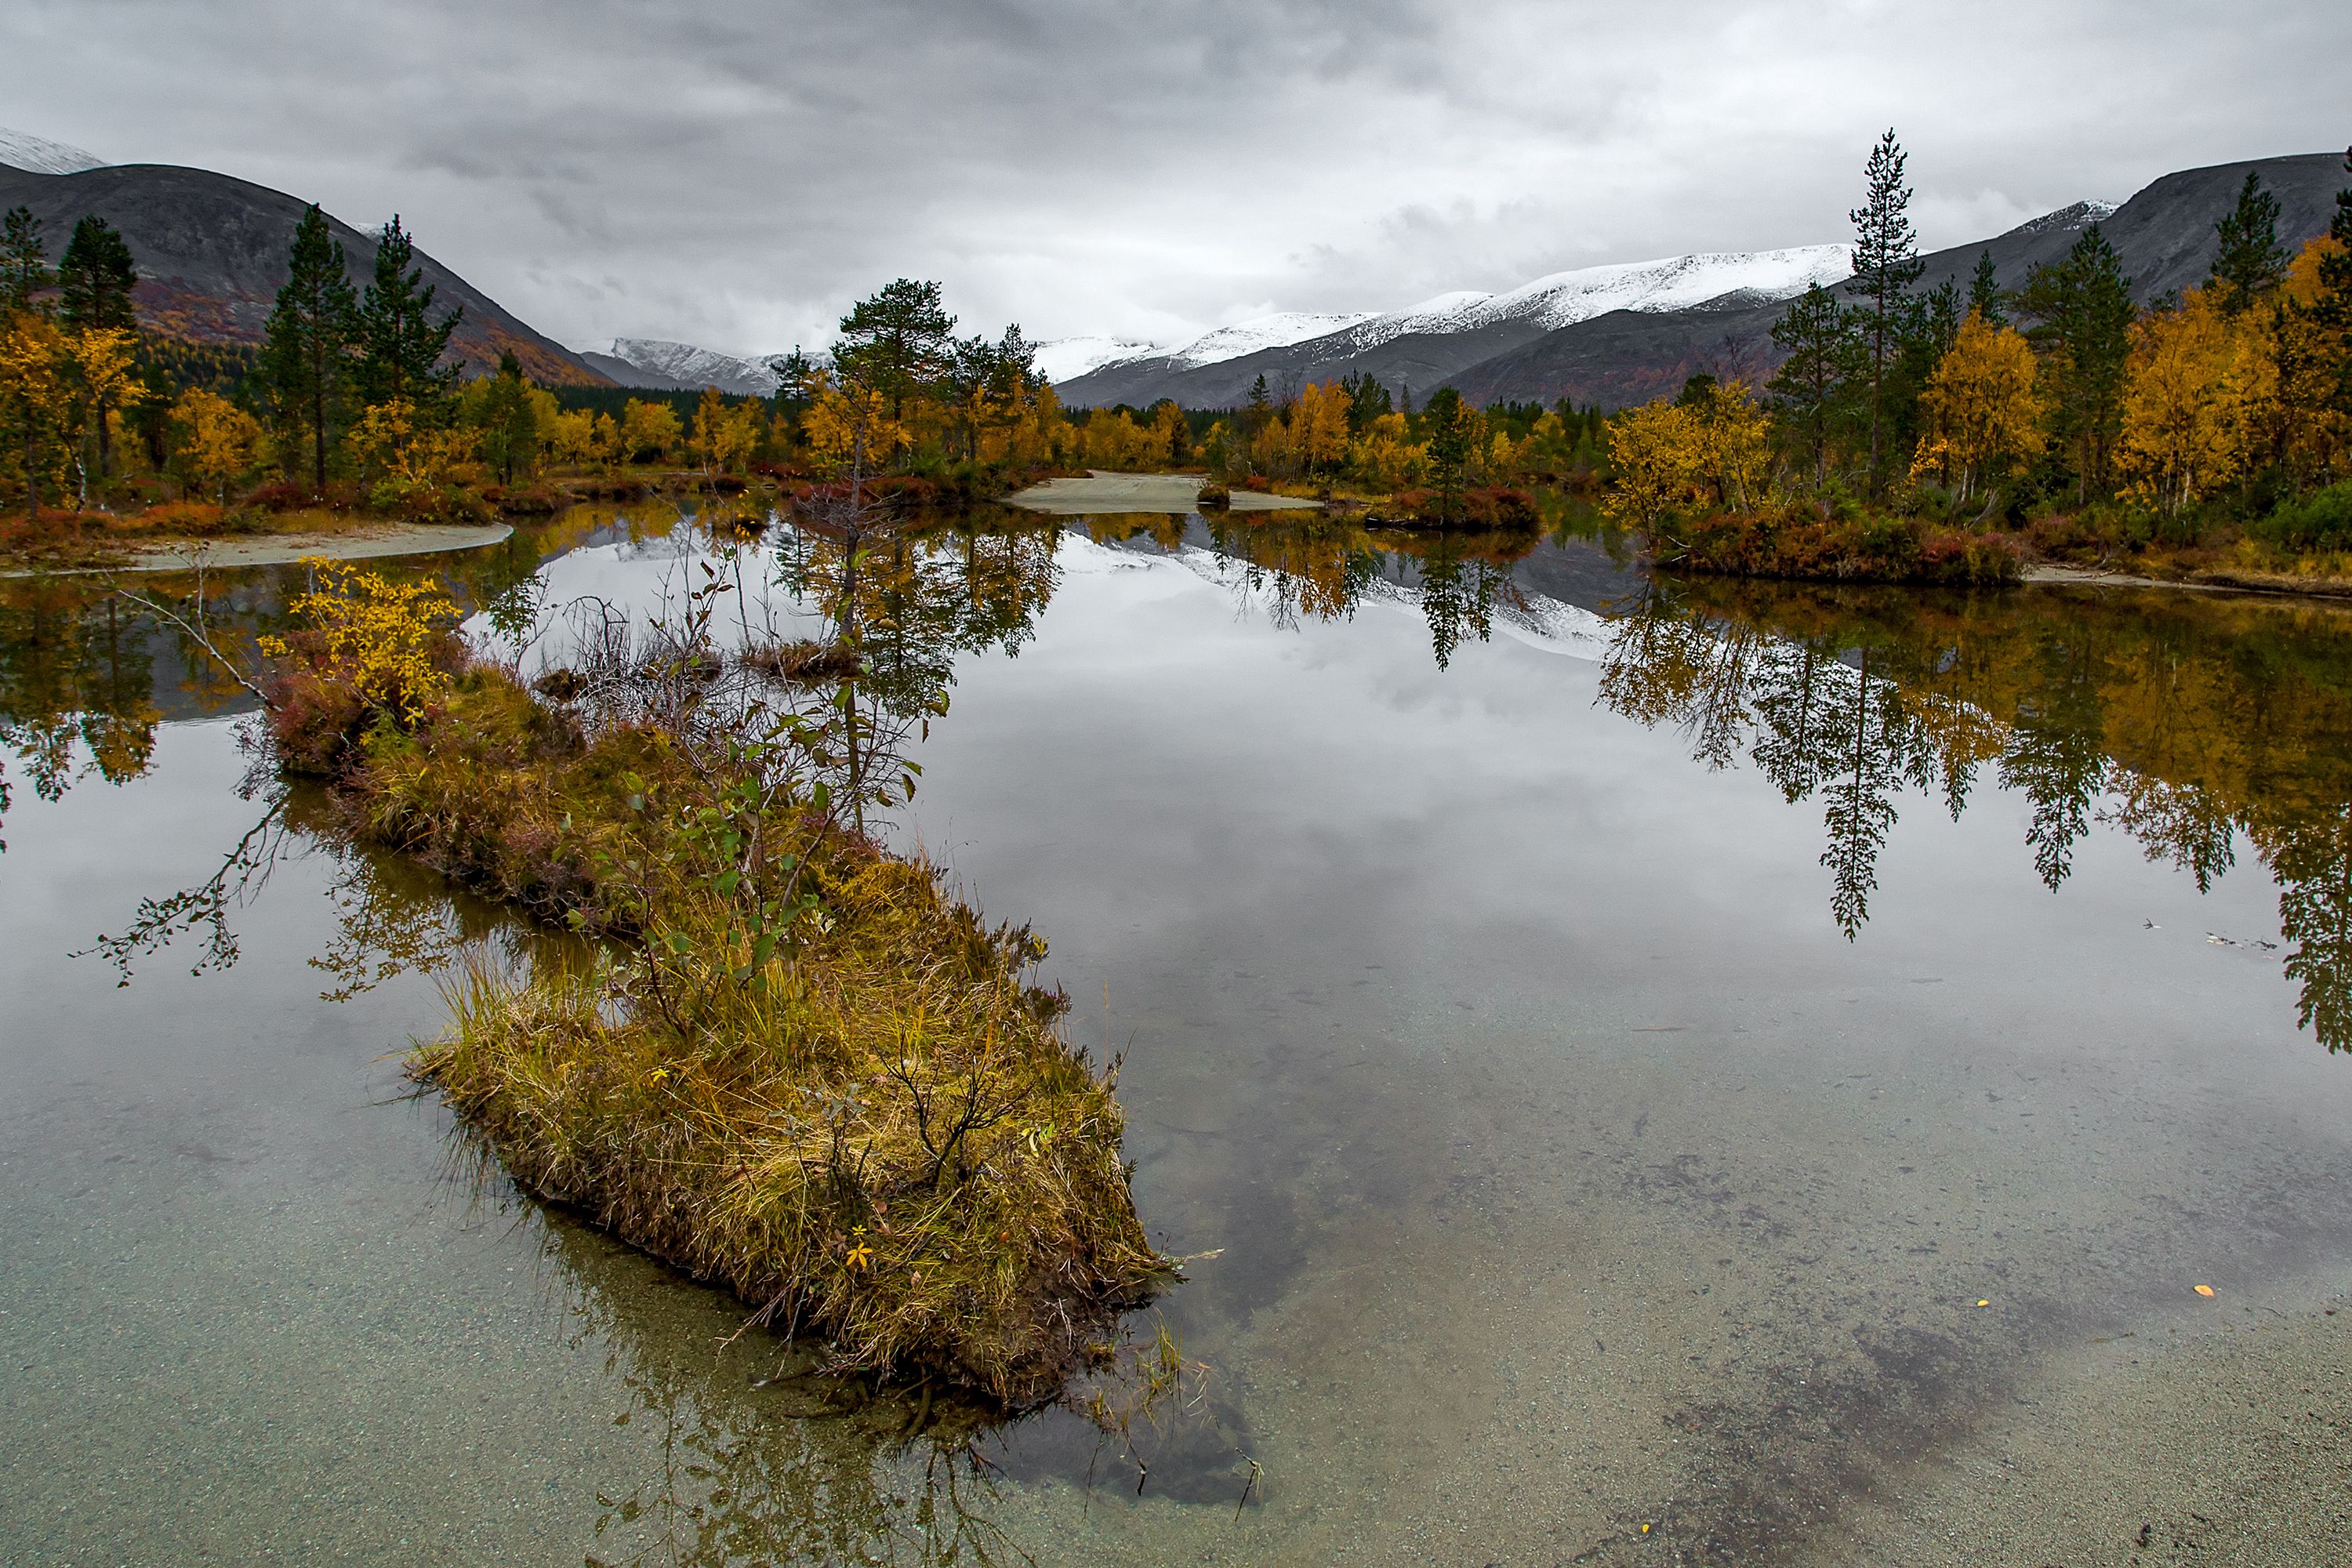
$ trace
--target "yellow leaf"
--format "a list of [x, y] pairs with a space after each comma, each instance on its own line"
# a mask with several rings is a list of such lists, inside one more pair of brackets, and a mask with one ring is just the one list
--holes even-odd
[[2203, 1284], [2197, 1284], [2193, 1288], [2196, 1292], [2202, 1297], [2209, 1298], [2214, 1297], [2215, 1291], [2210, 1286]]

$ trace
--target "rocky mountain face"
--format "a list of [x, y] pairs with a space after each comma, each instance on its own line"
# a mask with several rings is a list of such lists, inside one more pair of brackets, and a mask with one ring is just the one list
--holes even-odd
[[740, 356], [663, 340], [617, 339], [599, 348], [581, 351], [581, 357], [619, 384], [662, 390], [698, 391], [713, 386], [725, 393], [761, 397], [773, 396], [781, 379], [769, 362], [776, 356]]
[[[1474, 402], [1571, 400], [1617, 408], [1673, 391], [1697, 371], [1761, 382], [1780, 358], [1769, 335], [1789, 299], [1814, 281], [1830, 287], [1848, 271], [1842, 246], [1732, 257], [1699, 257], [1556, 275], [1500, 296], [1452, 296], [1316, 338], [1200, 365], [1180, 364], [1165, 354], [1111, 363], [1057, 387], [1066, 404], [1143, 405], [1170, 395], [1191, 406], [1237, 406], [1259, 374], [1277, 395], [1349, 374], [1367, 374], [1421, 402], [1440, 384], [1452, 384]], [[2209, 273], [2217, 243], [2213, 226], [2233, 204], [2247, 170], [2256, 170], [2282, 204], [2281, 239], [2295, 248], [2326, 228], [2336, 190], [2347, 183], [2339, 153], [2314, 153], [2211, 166], [2164, 175], [2120, 206], [2081, 201], [1990, 239], [1927, 256], [1923, 289], [1953, 279], [1965, 290], [1980, 252], [1990, 252], [2003, 287], [2021, 288], [2033, 266], [2060, 260], [2085, 227], [2099, 222], [2143, 300], [2197, 285]]]
[[[288, 279], [287, 249], [307, 204], [283, 193], [209, 171], [166, 165], [126, 163], [55, 174], [0, 165], [0, 210], [24, 205], [42, 221], [52, 260], [60, 253], [77, 220], [94, 213], [121, 231], [140, 269], [135, 299], [143, 323], [156, 332], [203, 342], [258, 343], [278, 289]], [[437, 291], [436, 308], [462, 305], [465, 316], [449, 351], [476, 373], [495, 367], [502, 352], [512, 352], [530, 376], [545, 384], [608, 385], [608, 379], [575, 354], [531, 328], [419, 248], [415, 263]], [[376, 246], [373, 236], [330, 218], [355, 287], [363, 287], [371, 275]]]

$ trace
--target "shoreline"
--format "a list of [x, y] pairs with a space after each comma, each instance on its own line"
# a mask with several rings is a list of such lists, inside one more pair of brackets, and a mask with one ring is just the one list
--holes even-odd
[[233, 536], [220, 540], [182, 539], [141, 545], [125, 552], [129, 559], [119, 563], [45, 567], [12, 564], [0, 568], [0, 576], [13, 577], [120, 573], [151, 574], [289, 564], [311, 558], [354, 561], [467, 551], [503, 542], [515, 532], [511, 524], [457, 525], [403, 522], [346, 531]]

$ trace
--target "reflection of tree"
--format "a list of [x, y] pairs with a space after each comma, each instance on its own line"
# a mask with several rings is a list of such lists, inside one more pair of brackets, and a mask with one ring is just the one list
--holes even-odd
[[1367, 590], [1393, 571], [1418, 599], [1429, 626], [1435, 662], [1445, 668], [1465, 636], [1486, 639], [1497, 607], [1526, 608], [1526, 602], [1511, 575], [1511, 565], [1535, 548], [1530, 535], [1384, 530], [1377, 535], [1347, 519], [1311, 515], [1304, 519], [1220, 519], [1210, 523], [1212, 544], [1220, 554], [1244, 563], [1244, 603], [1264, 603], [1275, 626], [1294, 626], [1302, 615], [1326, 621], [1349, 617]]
[[2323, 612], [2264, 605], [2027, 595], [1989, 600], [1915, 594], [1708, 583], [1663, 586], [1617, 625], [1601, 683], [1603, 701], [1639, 721], [1684, 728], [1698, 761], [1722, 767], [1744, 750], [1790, 802], [1822, 793], [1833, 917], [1851, 937], [1866, 918], [1876, 863], [1906, 789], [1937, 789], [1957, 818], [1984, 763], [2029, 803], [2028, 847], [2040, 879], [2055, 891], [2071, 873], [2073, 848], [2100, 819], [2132, 834], [2150, 858], [2177, 865], [2205, 891], [2233, 866], [2242, 832], [2279, 884], [2281, 926], [2293, 945], [2285, 971], [2302, 985], [2300, 1017], [2331, 1050], [2352, 1047], [2352, 619]]
[[[55, 800], [78, 779], [93, 773], [110, 784], [121, 784], [142, 775], [149, 764], [160, 714], [154, 700], [154, 625], [85, 581], [32, 578], [10, 584], [0, 595], [0, 745], [10, 749], [40, 798]], [[9, 805], [8, 780], [0, 767], [0, 816]]]

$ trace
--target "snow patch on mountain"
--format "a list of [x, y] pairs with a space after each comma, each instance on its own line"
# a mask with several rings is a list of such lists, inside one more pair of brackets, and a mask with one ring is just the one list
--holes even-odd
[[1374, 313], [1283, 312], [1259, 317], [1216, 330], [1166, 352], [1166, 357], [1176, 366], [1188, 369], [1234, 359], [1271, 348], [1282, 347], [1329, 335], [1374, 318]]
[[1039, 374], [1049, 382], [1061, 383], [1110, 365], [1167, 353], [1164, 347], [1146, 342], [1101, 336], [1081, 336], [1055, 340], [1035, 345], [1033, 363]]
[[1547, 331], [1619, 310], [1655, 312], [1675, 310], [1734, 296], [1748, 301], [1791, 298], [1813, 285], [1833, 283], [1851, 273], [1851, 247], [1833, 244], [1759, 252], [1695, 255], [1574, 269], [1541, 277], [1505, 293], [1454, 292], [1367, 321], [1347, 334], [1355, 349], [1367, 349], [1409, 333], [1454, 333], [1509, 321], [1528, 321]]
[[2081, 201], [2029, 221], [2010, 231], [2010, 235], [2038, 235], [2053, 231], [2077, 232], [2104, 222], [2119, 209], [2118, 204], [2097, 200]]
[[716, 385], [721, 392], [765, 397], [774, 395], [781, 379], [767, 362], [782, 356], [740, 356], [675, 342], [620, 338], [586, 351], [606, 354], [635, 366], [696, 388]]
[[55, 175], [68, 174], [107, 166], [106, 162], [81, 149], [0, 126], [0, 163], [26, 172]]

